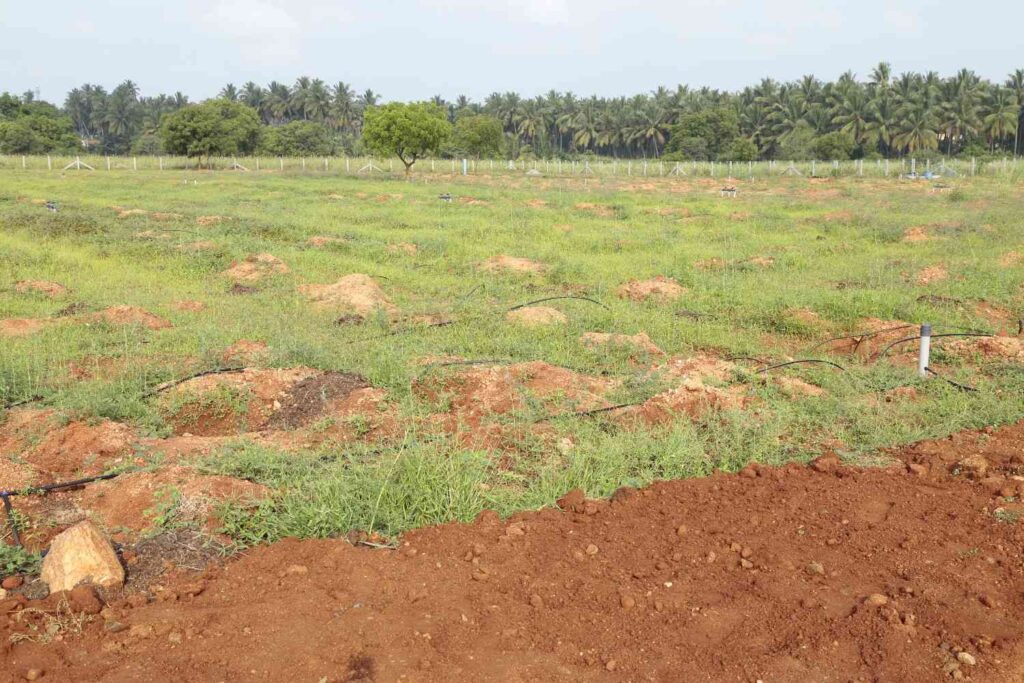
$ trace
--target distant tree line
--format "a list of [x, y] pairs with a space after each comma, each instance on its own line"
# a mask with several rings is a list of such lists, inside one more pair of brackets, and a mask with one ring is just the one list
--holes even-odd
[[[830, 83], [809, 75], [786, 84], [767, 78], [736, 93], [681, 85], [631, 97], [602, 98], [555, 92], [527, 99], [514, 92], [492, 94], [480, 103], [461, 95], [451, 102], [437, 96], [431, 99], [454, 127], [439, 153], [448, 156], [527, 158], [571, 158], [589, 154], [615, 157], [714, 160], [870, 158], [936, 154], [978, 156], [1022, 153], [1024, 142], [1024, 68], [1012, 72], [1002, 84], [985, 80], [966, 68], [945, 79], [934, 72], [892, 74], [889, 64], [882, 62], [862, 81], [849, 71]], [[154, 154], [168, 152], [167, 117], [192, 105], [183, 93], [143, 97], [133, 81], [125, 81], [110, 91], [88, 83], [71, 91], [60, 108], [31, 96], [0, 95], [0, 153], [22, 153], [82, 150], [105, 154]], [[382, 99], [370, 88], [359, 94], [345, 81], [330, 85], [320, 79], [301, 77], [291, 86], [282, 83], [226, 85], [215, 99], [247, 107], [258, 130], [237, 144], [237, 153], [288, 155], [361, 154], [368, 149], [363, 133], [368, 114]]]

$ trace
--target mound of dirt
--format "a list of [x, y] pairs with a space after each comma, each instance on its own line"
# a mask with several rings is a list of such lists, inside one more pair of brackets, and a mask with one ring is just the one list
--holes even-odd
[[148, 211], [141, 209], [127, 209], [120, 207], [115, 206], [114, 209], [118, 211], [118, 217], [125, 218], [135, 216], [141, 216], [148, 215]]
[[812, 309], [805, 307], [787, 309], [785, 313], [787, 317], [811, 328], [819, 329], [828, 325], [817, 312]]
[[659, 425], [670, 424], [682, 416], [692, 419], [698, 419], [713, 411], [728, 409], [741, 409], [749, 403], [742, 387], [720, 388], [708, 385], [698, 376], [685, 376], [678, 387], [657, 394], [640, 405], [626, 408], [616, 414], [616, 419], [628, 424], [639, 422], [646, 425]]
[[432, 401], [447, 399], [449, 407], [446, 422], [452, 430], [462, 425], [474, 428], [487, 420], [525, 409], [529, 403], [540, 406], [549, 416], [576, 410], [583, 411], [609, 406], [603, 397], [614, 385], [613, 381], [586, 376], [540, 361], [503, 366], [472, 367], [445, 378], [433, 376], [415, 383], [414, 389], [418, 395]]
[[700, 270], [709, 271], [726, 269], [729, 265], [729, 262], [719, 257], [713, 257], [706, 259], [702, 259], [694, 262], [694, 267]]
[[999, 260], [999, 264], [1004, 267], [1012, 267], [1024, 261], [1024, 254], [1012, 251], [1001, 256]]
[[344, 276], [333, 284], [317, 285], [301, 285], [298, 290], [306, 295], [316, 308], [327, 310], [338, 313], [353, 313], [364, 316], [370, 315], [381, 309], [390, 315], [398, 314], [398, 310], [387, 298], [383, 291], [373, 278], [368, 275], [356, 273]]
[[[918, 333], [919, 326], [914, 324], [896, 320], [882, 320], [875, 318], [867, 318], [857, 325], [857, 332], [850, 337], [830, 341], [824, 344], [820, 348], [825, 351], [833, 353], [855, 355], [862, 358], [871, 358], [878, 354], [892, 343], [904, 338], [913, 336]], [[901, 351], [905, 353], [906, 349], [902, 347], [897, 347], [888, 353], [892, 357], [898, 357]]]
[[27, 336], [38, 333], [54, 322], [48, 319], [44, 319], [23, 318], [21, 319], [0, 319], [0, 336], [7, 337], [20, 337]]
[[74, 496], [76, 504], [91, 518], [109, 529], [125, 529], [137, 532], [152, 528], [159, 514], [173, 514], [175, 523], [197, 522], [209, 527], [214, 505], [226, 501], [252, 503], [269, 497], [270, 490], [259, 484], [226, 476], [202, 475], [187, 467], [175, 466], [155, 471], [143, 471], [126, 474], [114, 479], [90, 485]]
[[659, 301], [672, 301], [679, 298], [687, 291], [672, 278], [658, 276], [653, 279], [644, 281], [631, 281], [619, 287], [617, 293], [620, 298], [638, 301], [654, 300]]
[[225, 365], [235, 365], [239, 364], [252, 365], [258, 365], [266, 361], [269, 356], [268, 346], [265, 342], [242, 339], [237, 341], [226, 349], [220, 358]]
[[387, 249], [388, 253], [397, 254], [416, 255], [418, 252], [418, 248], [416, 244], [402, 242], [388, 245]]
[[996, 336], [989, 337], [962, 339], [956, 339], [947, 343], [942, 346], [944, 351], [963, 358], [980, 357], [990, 359], [1024, 361], [1024, 338], [1018, 337]]
[[[223, 568], [160, 578], [159, 600], [114, 597], [103, 617], [84, 622], [81, 633], [47, 643], [10, 636], [29, 632], [29, 616], [0, 620], [6, 669], [19, 677], [35, 668], [54, 680], [191, 679], [341, 680], [650, 681], [880, 681], [906, 683], [959, 679], [1011, 683], [1024, 673], [1021, 523], [996, 521], [991, 484], [964, 476], [957, 462], [979, 454], [1000, 477], [1021, 461], [1024, 430], [1020, 426], [919, 444], [893, 454], [910, 468], [854, 469], [829, 456], [805, 466], [746, 467], [741, 474], [662, 482], [643, 489], [621, 488], [608, 500], [588, 500], [581, 491], [568, 492], [558, 507], [518, 514], [505, 521], [486, 511], [471, 524], [450, 524], [406, 533], [397, 551], [359, 549], [342, 540], [285, 540], [249, 551]], [[5, 611], [27, 607], [56, 608], [52, 602], [5, 601]]]
[[272, 429], [293, 429], [311, 424], [324, 414], [332, 412], [331, 408], [349, 397], [353, 392], [371, 387], [366, 379], [359, 375], [349, 373], [328, 372], [299, 381], [290, 387], [280, 401], [281, 407], [275, 411], [266, 425]]
[[774, 257], [764, 256], [756, 256], [745, 259], [740, 263], [746, 264], [764, 268], [770, 267], [774, 265], [775, 261]]
[[546, 200], [534, 198], [526, 201], [525, 204], [532, 208], [543, 208], [549, 205]]
[[215, 225], [224, 221], [230, 220], [228, 217], [216, 215], [210, 215], [206, 216], [200, 216], [196, 218], [196, 223], [201, 226]]
[[915, 279], [918, 285], [926, 285], [943, 281], [948, 279], [948, 272], [944, 266], [930, 266], [918, 272]]
[[703, 380], [712, 380], [718, 382], [727, 382], [735, 378], [738, 367], [735, 363], [704, 354], [699, 354], [695, 356], [675, 356], [664, 363], [653, 366], [651, 373], [656, 375], [663, 379], [674, 379], [691, 377]]
[[574, 207], [576, 210], [589, 212], [597, 216], [607, 218], [615, 216], [615, 212], [611, 207], [587, 202], [576, 203]]
[[160, 406], [176, 435], [217, 436], [232, 435], [247, 431], [258, 431], [265, 428], [274, 412], [281, 409], [290, 389], [297, 384], [320, 373], [316, 370], [301, 367], [288, 369], [261, 369], [247, 368], [243, 371], [206, 375], [188, 380], [166, 391], [160, 399]]
[[255, 282], [275, 275], [289, 273], [290, 269], [281, 260], [269, 253], [262, 253], [247, 256], [242, 262], [235, 262], [221, 274], [237, 282]]
[[15, 283], [14, 288], [17, 293], [28, 293], [35, 292], [43, 294], [51, 298], [57, 298], [68, 292], [66, 287], [56, 282], [41, 280], [23, 280]]
[[128, 425], [105, 420], [95, 425], [84, 422], [72, 422], [62, 427], [49, 430], [38, 443], [24, 453], [24, 459], [47, 479], [64, 479], [77, 474], [88, 476], [102, 473], [132, 454], [135, 435]]
[[169, 239], [172, 237], [171, 233], [165, 232], [160, 232], [152, 230], [147, 230], [134, 233], [134, 237], [137, 239], [148, 240], [164, 240]]
[[344, 238], [332, 236], [325, 236], [320, 235], [316, 236], [313, 236], [308, 239], [306, 243], [309, 246], [320, 248], [333, 244], [342, 244], [348, 242]]
[[903, 241], [909, 243], [923, 242], [931, 240], [932, 238], [929, 234], [926, 226], [915, 226], [906, 229], [904, 233]]
[[482, 272], [495, 273], [503, 271], [518, 272], [541, 273], [547, 271], [547, 266], [539, 262], [524, 258], [510, 256], [501, 254], [489, 258], [478, 265], [477, 269]]
[[820, 397], [826, 394], [825, 390], [798, 378], [782, 375], [772, 376], [772, 380], [781, 391], [791, 398], [810, 397]]
[[528, 306], [511, 311], [506, 314], [506, 320], [512, 323], [527, 327], [541, 327], [555, 325], [563, 325], [568, 323], [568, 317], [559, 310], [545, 306]]
[[206, 305], [200, 301], [190, 300], [181, 300], [179, 301], [172, 302], [171, 306], [176, 310], [186, 312], [200, 312], [206, 309]]
[[86, 322], [105, 322], [112, 325], [137, 325], [152, 330], [166, 329], [174, 326], [169, 321], [138, 307], [122, 305], [108, 308], [86, 317]]
[[615, 347], [626, 347], [645, 355], [656, 356], [665, 355], [663, 351], [655, 344], [644, 331], [633, 335], [609, 333], [587, 332], [580, 337], [581, 343], [588, 348]]
[[15, 408], [0, 413], [0, 455], [16, 455], [26, 448], [28, 444], [37, 441], [51, 427], [54, 415], [53, 411], [49, 409]]

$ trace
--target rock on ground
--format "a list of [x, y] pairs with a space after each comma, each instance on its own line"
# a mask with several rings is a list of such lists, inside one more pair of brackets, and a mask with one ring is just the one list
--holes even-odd
[[111, 544], [93, 523], [84, 520], [55, 537], [43, 562], [41, 578], [49, 587], [51, 593], [71, 590], [80, 583], [85, 582], [105, 587], [115, 587], [124, 584], [125, 572]]

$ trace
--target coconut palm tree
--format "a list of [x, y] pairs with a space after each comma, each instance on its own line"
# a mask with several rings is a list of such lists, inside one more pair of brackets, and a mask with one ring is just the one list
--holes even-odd
[[351, 86], [343, 81], [339, 81], [331, 89], [332, 99], [330, 116], [335, 127], [342, 131], [354, 131], [358, 118], [358, 109], [354, 92]]
[[938, 125], [934, 114], [923, 100], [907, 102], [903, 107], [898, 132], [893, 139], [894, 144], [910, 153], [937, 149], [938, 145], [937, 129]]
[[271, 123], [284, 123], [288, 118], [291, 106], [290, 104], [292, 97], [291, 91], [286, 85], [276, 81], [273, 81], [268, 84], [267, 91], [267, 102], [266, 106], [269, 113]]
[[263, 88], [252, 81], [248, 81], [243, 85], [238, 99], [243, 103], [257, 111], [264, 123], [269, 122], [267, 106], [267, 92]]
[[1017, 104], [1019, 108], [1017, 128], [1014, 133], [1014, 154], [1017, 155], [1021, 154], [1020, 142], [1024, 128], [1024, 69], [1018, 69], [1008, 76], [1005, 84], [1013, 93]]
[[997, 86], [991, 87], [986, 97], [985, 106], [987, 113], [984, 117], [982, 123], [983, 128], [989, 140], [990, 150], [994, 151], [997, 142], [1017, 133], [1020, 106], [1014, 101], [1014, 94], [1011, 89]]
[[239, 94], [238, 90], [234, 84], [228, 82], [221, 90], [218, 95], [219, 98], [231, 101], [238, 101]]

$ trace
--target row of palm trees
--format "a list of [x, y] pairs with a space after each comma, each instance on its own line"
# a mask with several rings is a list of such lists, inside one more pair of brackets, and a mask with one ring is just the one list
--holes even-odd
[[906, 153], [936, 151], [954, 155], [970, 145], [1020, 154], [1024, 127], [1024, 69], [1015, 70], [1002, 85], [985, 81], [967, 68], [943, 80], [935, 73], [906, 73], [894, 78], [888, 63], [880, 63], [863, 83], [848, 71], [833, 82], [823, 82], [811, 75], [789, 84], [766, 79], [737, 93], [680, 85], [673, 91], [663, 88], [630, 98], [578, 98], [571, 93], [553, 92], [524, 101], [516, 92], [491, 94], [480, 107], [469, 103], [470, 107], [499, 118], [511, 140], [540, 154], [587, 151], [618, 156], [659, 156], [674, 125], [684, 115], [711, 107], [727, 107], [737, 111], [741, 134], [755, 142], [762, 156], [773, 159], [787, 136], [804, 129], [820, 135], [841, 130], [851, 136], [862, 152], [892, 156]]
[[[851, 71], [828, 83], [809, 75], [791, 83], [767, 78], [736, 93], [681, 85], [673, 90], [661, 87], [648, 94], [611, 98], [586, 97], [553, 91], [528, 99], [514, 92], [492, 93], [480, 104], [463, 95], [450, 102], [437, 95], [432, 100], [446, 109], [452, 121], [465, 112], [492, 115], [503, 124], [511, 157], [527, 152], [539, 156], [591, 153], [621, 157], [657, 157], [663, 153], [673, 126], [685, 115], [708, 108], [730, 108], [737, 113], [740, 134], [754, 142], [763, 158], [775, 158], [788, 138], [798, 133], [818, 135], [839, 131], [849, 134], [862, 154], [896, 155], [934, 151], [947, 154], [980, 149], [1020, 154], [1024, 135], [1024, 68], [1012, 72], [1002, 84], [985, 80], [966, 68], [945, 79], [934, 72], [893, 74], [889, 63], [879, 63], [862, 82]], [[291, 86], [273, 80], [265, 87], [250, 81], [239, 87], [228, 83], [218, 96], [252, 106], [267, 125], [279, 125], [297, 120], [320, 122], [340, 134], [349, 147], [357, 145], [365, 110], [381, 101], [380, 95], [368, 88], [360, 95], [345, 81], [330, 85], [320, 79], [301, 77]], [[80, 136], [109, 152], [125, 151], [138, 136], [154, 131], [163, 115], [189, 103], [182, 93], [141, 98], [137, 85], [127, 80], [109, 92], [100, 86], [86, 84], [69, 92], [64, 107]]]

